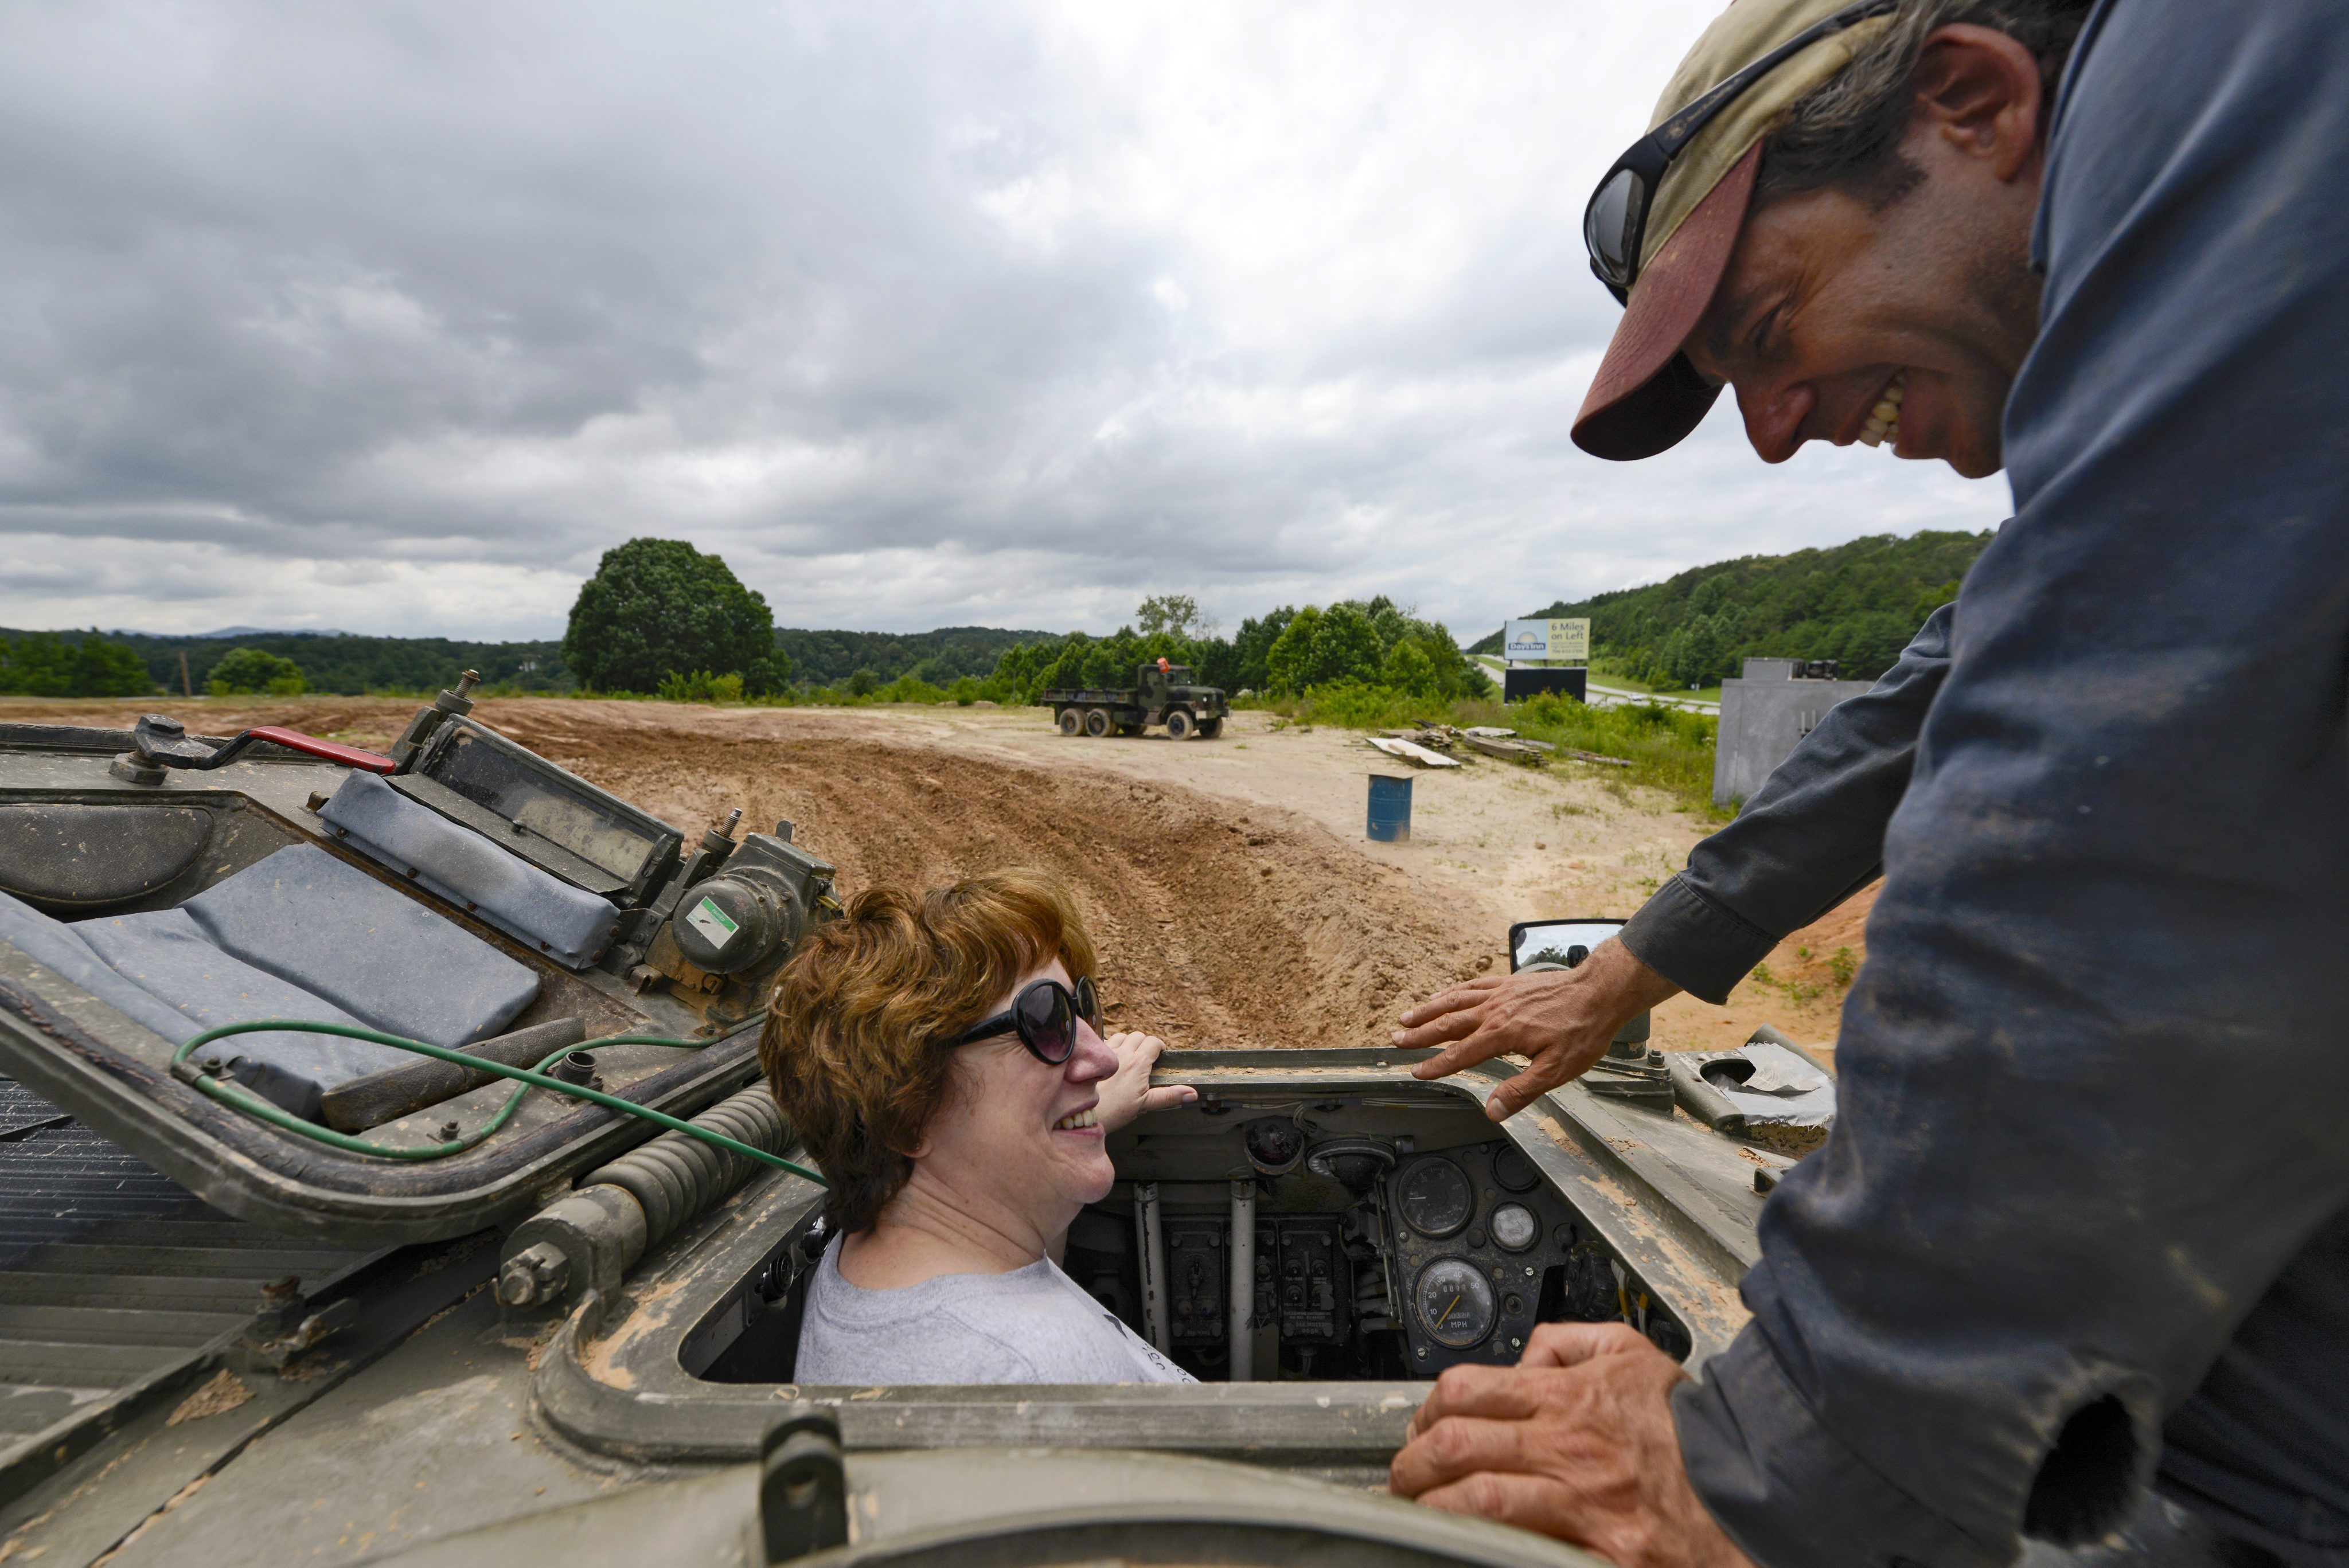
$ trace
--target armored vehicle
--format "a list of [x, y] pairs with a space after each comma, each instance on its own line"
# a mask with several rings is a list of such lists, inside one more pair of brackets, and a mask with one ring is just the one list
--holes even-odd
[[1064, 736], [1141, 735], [1151, 725], [1164, 725], [1170, 738], [1183, 740], [1196, 737], [1212, 739], [1219, 735], [1230, 707], [1221, 688], [1193, 684], [1193, 670], [1162, 660], [1138, 667], [1136, 686], [1125, 688], [1059, 688], [1044, 690], [1034, 704], [1051, 707], [1058, 728]]
[[[1460, 1361], [1510, 1362], [1544, 1319], [1626, 1320], [1692, 1365], [1734, 1335], [1761, 1192], [1785, 1160], [1691, 1119], [1640, 1040], [1502, 1126], [1481, 1112], [1506, 1064], [1423, 1084], [1411, 1054], [1371, 1048], [1170, 1053], [1161, 1075], [1202, 1092], [1115, 1135], [1116, 1187], [1069, 1234], [1069, 1272], [1202, 1381], [1156, 1387], [815, 1387], [792, 1377], [803, 1275], [823, 1243], [819, 1182], [756, 1077], [754, 1036], [766, 984], [799, 936], [836, 910], [830, 867], [790, 831], [686, 833], [572, 775], [475, 719], [462, 685], [419, 714], [388, 756], [273, 727], [208, 738], [157, 716], [129, 730], [0, 726], [0, 1557], [60, 1564], [429, 1563], [1570, 1563], [1592, 1561], [1546, 1539], [1381, 1496], [1387, 1463], [1433, 1375]], [[1527, 931], [1512, 951], [1570, 953], [1575, 937]]]

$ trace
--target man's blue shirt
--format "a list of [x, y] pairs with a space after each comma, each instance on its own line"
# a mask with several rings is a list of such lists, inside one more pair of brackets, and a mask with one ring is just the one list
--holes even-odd
[[1951, 624], [1951, 660], [1885, 843], [1886, 879], [1838, 1044], [1843, 1124], [1764, 1211], [1764, 1258], [1744, 1284], [1754, 1324], [1677, 1404], [1692, 1481], [1739, 1542], [1765, 1564], [2004, 1563], [2023, 1534], [2083, 1540], [2112, 1525], [2149, 1479], [2232, 1533], [2301, 1563], [2349, 1563], [2349, 424], [2336, 390], [2349, 369], [2349, 17], [2326, 0], [2106, 0], [2075, 54], [2050, 144], [2036, 250], [2045, 271], [2041, 334], [2009, 402], [2005, 448], [2017, 512], [1970, 575]]

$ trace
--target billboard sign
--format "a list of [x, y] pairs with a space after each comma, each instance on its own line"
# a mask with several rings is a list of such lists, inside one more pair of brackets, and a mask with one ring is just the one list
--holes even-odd
[[1588, 661], [1589, 622], [1587, 618], [1509, 620], [1505, 628], [1504, 657], [1509, 662], [1543, 664]]

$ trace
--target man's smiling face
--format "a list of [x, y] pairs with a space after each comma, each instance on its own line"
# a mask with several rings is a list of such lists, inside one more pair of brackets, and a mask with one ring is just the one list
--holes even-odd
[[1909, 175], [1875, 196], [1838, 186], [1755, 199], [1707, 310], [1682, 350], [1706, 379], [1733, 386], [1753, 447], [1768, 462], [1785, 461], [1806, 441], [1889, 443], [1902, 458], [1939, 458], [1967, 477], [1986, 477], [2002, 467], [2001, 423], [2008, 391], [2035, 335], [2039, 288], [2028, 267], [2029, 233], [2039, 187], [2039, 85], [2034, 63], [2011, 38], [1966, 26], [1938, 32], [1920, 65], [1920, 108], [1899, 149]]
[[[1969, 478], [1999, 471], [2002, 406], [2024, 350], [2035, 302], [2013, 299], [2014, 289], [1985, 286], [1992, 258], [1982, 255], [1982, 233], [1949, 232], [1930, 191], [1917, 191], [1881, 213], [1840, 191], [1821, 191], [1774, 200], [1748, 216], [1719, 293], [1682, 350], [1702, 376], [1733, 387], [1751, 442], [1765, 461], [1783, 462], [1809, 440], [1842, 445], [1882, 436], [1902, 458], [1940, 458]], [[2017, 342], [2017, 313], [2027, 329]]]

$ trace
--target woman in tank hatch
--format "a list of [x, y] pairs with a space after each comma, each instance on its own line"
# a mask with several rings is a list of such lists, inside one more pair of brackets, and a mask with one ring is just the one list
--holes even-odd
[[1105, 1134], [1144, 1111], [1195, 1099], [1192, 1088], [1148, 1087], [1162, 1042], [1143, 1034], [1100, 1035], [1092, 944], [1064, 889], [1036, 873], [1010, 872], [969, 879], [923, 897], [885, 887], [858, 895], [841, 919], [815, 930], [781, 975], [761, 1042], [761, 1059], [779, 1103], [832, 1184], [825, 1216], [833, 1236], [810, 1282], [794, 1377], [802, 1384], [1169, 1383], [1192, 1380], [1066, 1275], [1057, 1264], [1070, 1222], [1114, 1182]]

